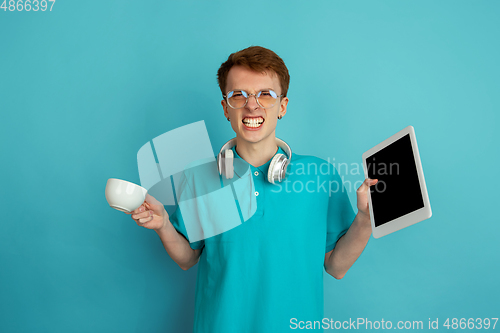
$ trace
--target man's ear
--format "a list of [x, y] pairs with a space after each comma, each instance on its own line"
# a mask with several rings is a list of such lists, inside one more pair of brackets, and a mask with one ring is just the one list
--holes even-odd
[[287, 110], [287, 105], [289, 100], [288, 97], [283, 97], [280, 104], [280, 109], [279, 116], [283, 117], [286, 114]]
[[224, 116], [227, 118], [229, 118], [229, 115], [226, 101], [223, 99], [221, 102], [221, 104], [223, 108], [224, 112]]

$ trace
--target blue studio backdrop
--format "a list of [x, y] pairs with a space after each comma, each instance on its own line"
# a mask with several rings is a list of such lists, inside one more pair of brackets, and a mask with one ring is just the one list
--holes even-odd
[[139, 183], [136, 153], [141, 146], [159, 134], [204, 119], [215, 154], [234, 133], [222, 113], [215, 71], [230, 53], [255, 44], [270, 48], [283, 58], [291, 73], [288, 113], [278, 124], [277, 133], [299, 154], [314, 155], [350, 166], [341, 170], [353, 205], [357, 204], [354, 184], [364, 178], [361, 166], [362, 153], [410, 124], [415, 130], [433, 212], [432, 218], [379, 239], [371, 238], [363, 254], [341, 281], [325, 274], [325, 317], [340, 321], [359, 320], [402, 322], [422, 321], [426, 330], [430, 321], [440, 320], [438, 330], [446, 331], [445, 321], [455, 319], [491, 319], [500, 317], [500, 259], [497, 174], [499, 141], [495, 133], [499, 124], [500, 1], [258, 1], [241, 4], [229, 1], [41, 1], [37, 12], [34, 3], [3, 1], [0, 13], [1, 210], [0, 235], [0, 332], [191, 332], [193, 319], [196, 267], [183, 272], [169, 257], [155, 232], [138, 227], [129, 216], [110, 208], [103, 196], [107, 178], [119, 178]]

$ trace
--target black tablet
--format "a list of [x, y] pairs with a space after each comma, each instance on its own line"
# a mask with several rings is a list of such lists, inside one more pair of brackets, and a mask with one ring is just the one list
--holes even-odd
[[432, 214], [414, 130], [413, 126], [409, 126], [362, 154], [365, 177], [378, 180], [377, 184], [370, 187], [369, 198], [369, 206], [373, 237], [378, 238], [429, 218]]

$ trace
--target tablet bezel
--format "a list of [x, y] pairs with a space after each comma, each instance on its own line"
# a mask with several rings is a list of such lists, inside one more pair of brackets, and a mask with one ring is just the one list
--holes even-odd
[[427, 190], [419, 153], [413, 126], [408, 126], [402, 130], [367, 151], [362, 155], [365, 178], [368, 178], [366, 159], [376, 153], [408, 134], [409, 134], [415, 162], [419, 183], [424, 204], [424, 207], [412, 212], [387, 222], [377, 227], [375, 225], [375, 217], [373, 213], [371, 194], [368, 190], [368, 195], [370, 215], [373, 237], [378, 238], [402, 229], [422, 221], [431, 217], [432, 213]]

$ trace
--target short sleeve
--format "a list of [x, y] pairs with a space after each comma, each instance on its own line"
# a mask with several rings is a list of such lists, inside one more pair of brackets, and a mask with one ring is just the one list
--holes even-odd
[[169, 219], [172, 224], [176, 230], [180, 233], [188, 240], [189, 244], [192, 249], [201, 249], [204, 245], [204, 240], [202, 240], [195, 242], [189, 242], [189, 238], [186, 229], [182, 215], [181, 210], [179, 206], [177, 206], [175, 211], [171, 216], [170, 214]]
[[343, 184], [342, 178], [338, 174], [335, 168], [333, 166], [333, 174], [331, 179], [330, 194], [328, 203], [327, 224], [327, 235], [325, 253], [326, 253], [334, 249], [337, 242], [347, 231], [355, 218], [355, 214], [350, 202], [347, 192]]

